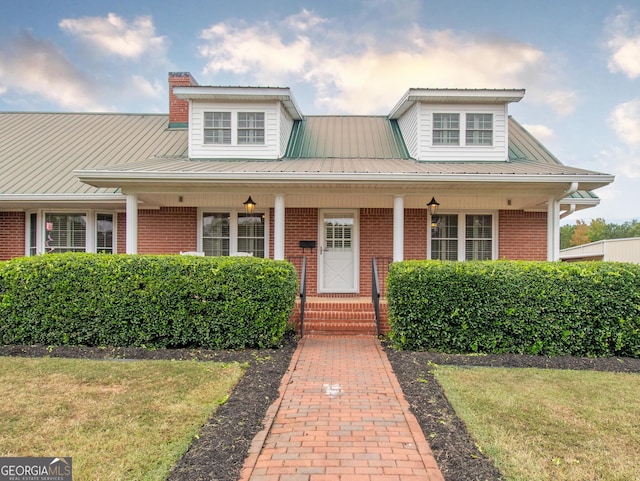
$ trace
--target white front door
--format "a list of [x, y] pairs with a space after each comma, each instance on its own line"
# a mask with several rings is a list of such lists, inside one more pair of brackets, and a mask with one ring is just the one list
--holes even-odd
[[321, 211], [319, 231], [320, 235], [318, 253], [318, 292], [325, 293], [357, 293], [359, 288], [358, 222], [358, 210], [327, 210]]

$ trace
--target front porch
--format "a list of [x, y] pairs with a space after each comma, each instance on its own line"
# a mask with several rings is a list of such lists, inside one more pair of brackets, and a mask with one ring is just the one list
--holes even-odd
[[377, 258], [373, 257], [370, 264], [371, 282], [371, 297], [364, 297], [358, 294], [321, 294], [307, 295], [307, 260], [306, 256], [288, 258], [297, 269], [299, 281], [299, 295], [293, 312], [289, 320], [295, 327], [296, 332], [302, 336], [307, 335], [353, 335], [379, 336], [387, 334], [390, 329], [388, 321], [386, 294], [386, 278], [392, 259], [387, 257]]

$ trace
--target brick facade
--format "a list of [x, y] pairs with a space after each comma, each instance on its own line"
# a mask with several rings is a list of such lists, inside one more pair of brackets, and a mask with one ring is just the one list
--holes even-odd
[[[303, 250], [299, 245], [301, 240], [309, 240], [317, 242], [318, 236], [318, 209], [314, 208], [286, 208], [285, 213], [285, 258], [290, 259], [294, 264], [299, 273], [301, 270], [303, 256], [307, 256], [307, 291], [309, 295], [316, 295], [317, 291], [317, 249], [307, 249]], [[271, 208], [270, 215], [270, 232], [274, 233], [274, 212]], [[269, 251], [272, 255], [274, 251], [273, 235], [271, 233]]]
[[25, 212], [0, 212], [0, 260], [7, 260], [12, 258], [25, 256]]
[[498, 258], [510, 260], [533, 260], [542, 261], [547, 260], [547, 212], [530, 212], [511, 210], [504, 210], [499, 212], [498, 244], [499, 248]]
[[[138, 210], [138, 254], [177, 254], [183, 251], [195, 251], [197, 247], [197, 207], [162, 207], [158, 209]], [[117, 253], [126, 253], [126, 213], [118, 213]]]

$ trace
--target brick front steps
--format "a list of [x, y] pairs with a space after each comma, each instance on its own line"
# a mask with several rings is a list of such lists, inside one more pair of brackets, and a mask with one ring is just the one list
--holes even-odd
[[[308, 298], [305, 305], [304, 324], [304, 335], [360, 335], [373, 336], [377, 335], [375, 317], [373, 304], [370, 298], [332, 298], [314, 297]], [[380, 329], [382, 335], [388, 332], [386, 301], [381, 300], [380, 305], [381, 316]], [[300, 333], [300, 300], [298, 300], [291, 320], [295, 324], [297, 332]]]

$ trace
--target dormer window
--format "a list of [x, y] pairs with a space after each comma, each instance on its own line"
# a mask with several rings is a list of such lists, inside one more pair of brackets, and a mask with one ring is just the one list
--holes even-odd
[[265, 112], [229, 112], [204, 112], [204, 144], [223, 145], [265, 145]]
[[265, 138], [265, 129], [264, 112], [238, 112], [238, 144], [264, 144]]
[[433, 113], [433, 145], [459, 145], [460, 141], [460, 114], [456, 113]]
[[204, 112], [204, 144], [231, 144], [231, 112]]
[[[433, 146], [493, 146], [493, 114], [489, 113], [433, 113]], [[462, 138], [464, 143], [460, 142]]]
[[487, 145], [491, 146], [493, 141], [493, 114], [467, 113], [466, 116], [466, 145]]

